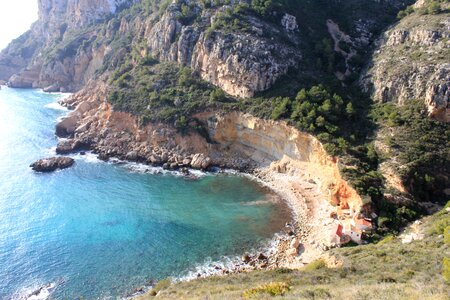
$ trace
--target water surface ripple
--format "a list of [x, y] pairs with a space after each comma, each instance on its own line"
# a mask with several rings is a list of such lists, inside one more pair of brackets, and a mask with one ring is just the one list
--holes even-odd
[[37, 159], [51, 155], [51, 150], [57, 142], [54, 132], [55, 120], [67, 113], [55, 103], [61, 95], [44, 93], [37, 90], [21, 90], [2, 87], [0, 93], [0, 299], [18, 298], [41, 285], [54, 284], [50, 298], [71, 299], [82, 297], [86, 299], [104, 298], [128, 295], [135, 288], [154, 280], [185, 273], [206, 260], [219, 260], [225, 256], [239, 255], [249, 249], [260, 246], [281, 229], [286, 219], [286, 209], [279, 205], [265, 200], [266, 191], [253, 181], [241, 176], [225, 175], [205, 176], [193, 181], [170, 175], [155, 175], [130, 171], [128, 166], [103, 163], [90, 156], [75, 155], [76, 163], [72, 168], [49, 174], [36, 174], [27, 166]]

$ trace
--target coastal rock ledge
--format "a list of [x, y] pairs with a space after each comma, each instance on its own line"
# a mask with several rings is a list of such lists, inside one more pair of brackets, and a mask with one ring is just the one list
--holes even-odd
[[50, 157], [52, 158], [47, 158], [41, 159], [37, 161], [30, 165], [30, 166], [34, 171], [39, 172], [52, 172], [58, 169], [64, 169], [69, 167], [73, 165], [75, 160], [69, 157]]

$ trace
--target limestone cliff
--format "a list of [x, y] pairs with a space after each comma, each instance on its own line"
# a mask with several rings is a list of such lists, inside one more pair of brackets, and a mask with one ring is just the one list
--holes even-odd
[[436, 14], [421, 14], [418, 10], [428, 2], [420, 1], [415, 7], [416, 11], [405, 17], [397, 24], [384, 33], [378, 42], [377, 48], [373, 57], [373, 62], [363, 80], [366, 91], [372, 91], [374, 100], [380, 102], [394, 102], [400, 105], [411, 99], [421, 99], [427, 104], [429, 116], [445, 122], [450, 122], [450, 64], [448, 59], [450, 54], [448, 41], [450, 37], [450, 14], [444, 11], [450, 6], [444, 3], [443, 12]]
[[44, 38], [48, 39], [53, 38], [55, 34], [58, 34], [57, 30], [63, 30], [78, 27], [84, 27], [98, 21], [100, 21], [111, 15], [116, 13], [119, 8], [132, 4], [133, 0], [56, 0], [38, 0], [39, 16], [38, 24], [42, 33]]
[[[117, 40], [130, 36], [129, 44], [147, 44], [142, 53], [147, 53], [163, 61], [174, 61], [193, 68], [206, 80], [222, 88], [231, 95], [242, 97], [252, 96], [255, 92], [265, 90], [272, 86], [278, 78], [287, 73], [290, 67], [296, 67], [301, 57], [297, 49], [275, 40], [269, 36], [289, 36], [280, 29], [255, 17], [250, 20], [254, 29], [249, 32], [217, 32], [211, 35], [206, 32], [213, 24], [218, 15], [222, 13], [221, 9], [196, 10], [192, 13], [200, 14], [201, 21], [194, 25], [182, 24], [182, 5], [178, 3], [171, 4], [160, 17], [154, 13], [147, 16], [140, 14], [131, 15], [131, 19], [122, 18], [118, 28], [117, 19], [113, 19], [107, 23], [98, 24], [107, 17], [114, 14], [119, 7], [129, 5], [131, 1], [39, 1], [39, 19], [26, 35], [21, 43], [33, 43], [34, 39], [40, 41], [38, 45], [33, 44], [28, 55], [23, 55], [16, 44], [12, 44], [0, 55], [1, 79], [9, 80], [12, 87], [42, 87], [49, 91], [77, 91], [92, 78], [95, 71], [109, 62], [104, 60], [106, 53], [120, 61], [126, 56], [125, 48], [116, 49]], [[298, 42], [295, 38], [290, 38], [294, 44]], [[117, 30], [120, 35], [117, 39]]]
[[[50, 91], [78, 91], [95, 75], [111, 71], [132, 56], [134, 61], [137, 54], [144, 57], [150, 55], [161, 61], [176, 62], [192, 68], [205, 80], [221, 88], [232, 96], [246, 98], [269, 89], [290, 71], [314, 77], [323, 75], [316, 65], [316, 58], [310, 57], [306, 58], [304, 53], [314, 53], [317, 44], [331, 36], [336, 43], [351, 45], [349, 50], [336, 45], [334, 50], [345, 59], [345, 67], [331, 65], [337, 77], [343, 80], [357, 70], [349, 62], [355, 54], [364, 51], [374, 38], [373, 33], [381, 29], [385, 21], [378, 20], [382, 13], [392, 16], [404, 2], [399, 0], [381, 2], [369, 1], [370, 10], [362, 10], [357, 0], [351, 0], [343, 7], [331, 0], [320, 3], [307, 3], [296, 9], [297, 5], [288, 5], [280, 10], [276, 4], [271, 14], [249, 9], [251, 2], [246, 0], [221, 2], [186, 1], [81, 0], [39, 0], [39, 19], [19, 41], [13, 43], [0, 54], [0, 79], [10, 80], [10, 85], [16, 87], [40, 87]], [[351, 36], [352, 40], [341, 40], [336, 30], [325, 30], [328, 23], [339, 29], [339, 24], [345, 24], [346, 32]], [[318, 18], [302, 19], [306, 13]], [[350, 9], [352, 14], [345, 13]]]
[[66, 0], [62, 1], [50, 0], [39, 0], [39, 16], [38, 21], [34, 23], [29, 31], [13, 42], [4, 50], [0, 54], [0, 79], [8, 80], [11, 86], [20, 88], [37, 87], [45, 88], [49, 91], [77, 91], [91, 78], [93, 74], [103, 63], [105, 47], [87, 47], [87, 41], [93, 41], [97, 35], [96, 28], [92, 26], [115, 14], [120, 8], [126, 7], [132, 4], [133, 0]]
[[318, 184], [324, 198], [334, 205], [346, 208], [350, 208], [353, 214], [358, 214], [363, 206], [362, 199], [353, 188], [341, 178], [336, 158], [331, 157], [327, 154], [322, 145], [317, 139], [309, 134], [300, 131], [285, 123], [260, 119], [247, 114], [237, 113], [231, 113], [220, 115], [216, 113], [204, 113], [196, 116], [206, 124], [211, 138], [219, 144], [219, 153], [231, 153], [234, 157], [238, 157], [255, 162], [259, 168], [266, 167], [274, 172], [286, 174], [309, 180]]

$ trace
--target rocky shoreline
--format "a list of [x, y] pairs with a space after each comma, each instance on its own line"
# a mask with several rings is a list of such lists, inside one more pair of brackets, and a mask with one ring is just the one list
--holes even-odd
[[[317, 217], [321, 220], [329, 217], [332, 207], [327, 205], [306, 209], [311, 213], [314, 209], [314, 215], [305, 214], [304, 207], [299, 206], [298, 198], [290, 195], [291, 189], [281, 186], [278, 179], [271, 177], [266, 169], [250, 168], [252, 169], [236, 171], [241, 175], [248, 176], [275, 194], [291, 209], [292, 215], [290, 220], [286, 220], [284, 228], [279, 232], [274, 234], [273, 238], [264, 246], [258, 249], [244, 253], [241, 257], [236, 257], [230, 260], [225, 264], [221, 261], [212, 262], [201, 266], [192, 271], [187, 275], [180, 278], [172, 278], [173, 281], [187, 281], [214, 276], [223, 276], [234, 274], [249, 272], [256, 270], [272, 270], [280, 268], [288, 268], [293, 269], [300, 268], [317, 259], [322, 259], [327, 263], [329, 267], [335, 267], [341, 263], [333, 257], [330, 257], [324, 253], [332, 245], [325, 245], [320, 243], [317, 236], [324, 232], [314, 230], [316, 222], [310, 218]], [[154, 296], [151, 289], [153, 285], [139, 287], [134, 290], [132, 294], [127, 297], [127, 299], [133, 299], [146, 295]], [[213, 170], [213, 165], [210, 170]]]
[[340, 240], [336, 235], [336, 226], [361, 217], [362, 200], [357, 194], [340, 176], [335, 158], [329, 157], [317, 139], [282, 122], [263, 120], [237, 112], [231, 113], [204, 112], [194, 116], [198, 123], [202, 125], [207, 137], [192, 129], [182, 133], [169, 124], [153, 123], [142, 126], [136, 117], [124, 112], [116, 112], [107, 101], [107, 85], [95, 83], [80, 92], [62, 100], [60, 104], [73, 110], [56, 125], [56, 134], [64, 139], [59, 142], [56, 150], [59, 155], [83, 151], [91, 151], [104, 161], [114, 158], [158, 167], [187, 174], [190, 168], [207, 171], [215, 168], [224, 169], [232, 169], [253, 176], [277, 194], [291, 207], [294, 219], [282, 234], [278, 235], [275, 242], [276, 250], [269, 253], [256, 253], [246, 256], [225, 268], [218, 268], [213, 272], [194, 276], [224, 275], [237, 272], [245, 272], [257, 269], [298, 268], [323, 256], [325, 250], [340, 244]]

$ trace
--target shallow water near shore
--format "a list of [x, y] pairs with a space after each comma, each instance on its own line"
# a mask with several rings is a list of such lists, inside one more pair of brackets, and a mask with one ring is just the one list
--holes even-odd
[[0, 93], [0, 299], [20, 298], [47, 284], [50, 298], [58, 299], [122, 297], [131, 294], [134, 289], [150, 282], [171, 276], [179, 277], [187, 274], [205, 262], [223, 260], [266, 245], [276, 232], [280, 231], [290, 217], [288, 208], [280, 201], [272, 201], [274, 197], [263, 187], [246, 177], [228, 174], [200, 176], [196, 181], [169, 174], [154, 174], [143, 172], [144, 167], [131, 164], [119, 165], [101, 162], [92, 156], [74, 155], [76, 162], [72, 168], [49, 174], [35, 174], [28, 165], [38, 159], [49, 156], [57, 142], [54, 132], [55, 121], [67, 112], [55, 103], [63, 95], [46, 93], [36, 90], [16, 90], [2, 87]]

